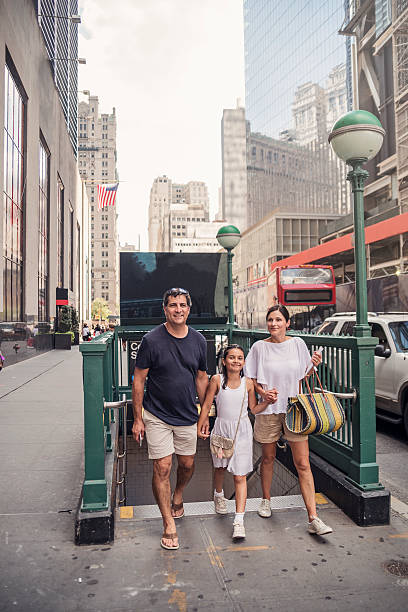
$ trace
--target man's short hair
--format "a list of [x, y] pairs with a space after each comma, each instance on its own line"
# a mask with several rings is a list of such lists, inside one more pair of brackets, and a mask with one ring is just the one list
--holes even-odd
[[192, 304], [192, 301], [190, 295], [188, 291], [182, 288], [178, 287], [179, 288], [173, 288], [166, 290], [166, 291], [163, 296], [163, 306], [167, 306], [168, 302], [170, 296], [175, 297], [180, 295], [184, 295], [186, 298], [187, 304], [190, 308]]

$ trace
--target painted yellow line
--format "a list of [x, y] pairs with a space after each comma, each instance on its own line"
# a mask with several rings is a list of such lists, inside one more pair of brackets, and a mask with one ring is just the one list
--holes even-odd
[[132, 506], [123, 506], [121, 507], [120, 508], [120, 518], [123, 519], [129, 519], [133, 518], [134, 514], [134, 507]]
[[401, 534], [397, 534], [389, 535], [390, 539], [391, 538], [408, 539], [408, 533], [405, 533]]
[[223, 568], [223, 564], [221, 558], [217, 553], [217, 550], [209, 534], [208, 535], [208, 539], [210, 543], [210, 544], [206, 549], [206, 551], [209, 557], [211, 565], [215, 566], [216, 567]]
[[270, 550], [274, 548], [273, 546], [260, 545], [258, 546], [231, 546], [224, 548], [218, 547], [217, 546], [218, 550], [222, 550], [224, 552], [232, 552], [253, 551]]
[[320, 493], [316, 493], [315, 496], [315, 500], [317, 504], [328, 504], [328, 501], [324, 495]]

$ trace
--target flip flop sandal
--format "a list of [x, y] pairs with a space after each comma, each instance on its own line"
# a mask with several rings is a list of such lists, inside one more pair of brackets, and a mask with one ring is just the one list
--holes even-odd
[[176, 546], [169, 546], [165, 544], [164, 545], [163, 539], [173, 539], [177, 537], [177, 533], [163, 533], [162, 536], [160, 543], [162, 548], [163, 548], [167, 550], [175, 550], [179, 549], [179, 544], [178, 542]]
[[180, 510], [183, 510], [182, 514], [175, 516], [172, 517], [175, 519], [181, 519], [184, 515], [184, 509], [183, 502], [176, 504], [173, 502], [172, 501], [171, 508], [172, 510], [176, 512]]

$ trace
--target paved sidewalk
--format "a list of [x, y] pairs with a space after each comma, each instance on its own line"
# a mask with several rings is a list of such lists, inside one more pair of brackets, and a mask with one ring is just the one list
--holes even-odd
[[76, 347], [71, 352], [53, 351], [8, 368], [0, 374], [0, 459], [2, 468], [0, 478], [0, 611], [59, 612], [170, 610], [181, 612], [209, 610], [240, 611], [277, 610], [284, 612], [298, 609], [304, 612], [347, 610], [401, 612], [408, 607], [408, 575], [392, 575], [384, 568], [390, 561], [397, 568], [408, 562], [408, 521], [401, 514], [393, 513], [392, 526], [359, 528], [331, 503], [321, 509], [322, 518], [334, 528], [334, 533], [324, 538], [310, 536], [305, 529], [305, 511], [300, 509], [275, 511], [270, 519], [261, 519], [254, 511], [246, 514], [247, 540], [235, 545], [231, 540], [232, 516], [188, 516], [178, 522], [181, 547], [176, 553], [160, 549], [161, 523], [159, 519], [125, 519], [117, 522], [117, 536], [114, 545], [76, 547], [73, 542], [74, 516], [83, 477], [82, 456], [82, 384], [81, 357]]

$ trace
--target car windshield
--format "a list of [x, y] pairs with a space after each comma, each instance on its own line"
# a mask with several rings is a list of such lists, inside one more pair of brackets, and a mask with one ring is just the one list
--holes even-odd
[[396, 347], [397, 352], [408, 352], [408, 321], [401, 321], [399, 322], [394, 322], [389, 324], [389, 328]]

